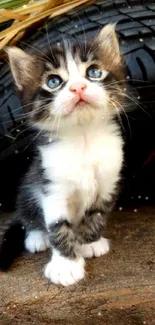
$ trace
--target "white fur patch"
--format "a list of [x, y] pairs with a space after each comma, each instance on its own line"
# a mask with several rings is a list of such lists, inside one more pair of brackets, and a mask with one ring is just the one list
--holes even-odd
[[25, 247], [29, 252], [33, 253], [41, 251], [45, 251], [46, 249], [50, 247], [50, 243], [48, 237], [48, 235], [44, 232], [40, 230], [33, 230], [29, 232], [25, 240]]
[[81, 245], [81, 250], [80, 248], [81, 255], [85, 258], [90, 258], [94, 256], [95, 257], [99, 257], [109, 252], [110, 247], [109, 246], [109, 241], [105, 238], [101, 237], [98, 241], [93, 242], [89, 244], [85, 244]]
[[45, 277], [49, 279], [52, 283], [59, 284], [66, 286], [71, 285], [84, 278], [85, 271], [84, 270], [84, 265], [85, 263], [83, 258], [81, 257], [77, 258], [79, 259], [73, 260], [69, 259], [62, 256], [57, 255], [53, 254], [52, 259], [47, 265], [45, 269]]
[[69, 77], [70, 81], [76, 80], [77, 81], [78, 79], [82, 79], [82, 77], [79, 72], [78, 67], [70, 51], [68, 49], [67, 52], [67, 56], [66, 54], [67, 62], [67, 68], [69, 73]]
[[47, 226], [48, 226], [52, 223], [56, 222], [63, 219], [63, 218], [66, 219], [66, 217], [68, 214], [66, 201], [67, 195], [68, 193], [64, 191], [63, 186], [62, 184], [58, 185], [54, 184], [56, 185], [51, 185], [51, 190], [52, 194], [50, 195], [42, 196], [42, 205], [44, 213], [44, 219]]
[[[97, 197], [104, 201], [111, 201], [111, 196], [115, 191], [115, 187], [119, 179], [123, 158], [123, 154], [122, 150], [123, 142], [119, 134], [118, 127], [113, 122], [105, 123], [106, 124], [100, 122], [96, 125], [91, 125], [84, 128], [66, 130], [66, 134], [61, 137], [59, 141], [47, 146], [42, 147], [41, 150], [43, 165], [42, 167], [46, 170], [47, 177], [51, 182], [50, 189], [51, 195], [47, 196], [42, 195], [42, 205], [44, 212], [46, 224], [49, 225], [53, 222], [63, 218], [68, 218], [68, 221], [76, 224], [80, 221], [84, 214], [93, 204]], [[71, 202], [74, 197], [74, 205], [76, 208], [73, 214], [73, 209], [69, 209], [69, 201]]]

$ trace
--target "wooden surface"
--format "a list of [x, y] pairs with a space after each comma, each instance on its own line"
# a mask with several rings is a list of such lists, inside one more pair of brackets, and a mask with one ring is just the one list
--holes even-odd
[[16, 261], [11, 269], [7, 274], [0, 273], [0, 325], [12, 325], [16, 324], [25, 325], [47, 325], [45, 324], [55, 325], [59, 324], [66, 325], [72, 324], [87, 325], [89, 324], [94, 325], [128, 325], [155, 324], [155, 208], [142, 208], [137, 212], [129, 211], [124, 211], [114, 212], [107, 225], [107, 235], [111, 240], [111, 250], [109, 254], [101, 258], [92, 259], [88, 261], [86, 267], [87, 272], [86, 279], [73, 286], [65, 288], [56, 286], [48, 283], [42, 276], [42, 271], [44, 266], [48, 260], [49, 252], [30, 256], [27, 252]]

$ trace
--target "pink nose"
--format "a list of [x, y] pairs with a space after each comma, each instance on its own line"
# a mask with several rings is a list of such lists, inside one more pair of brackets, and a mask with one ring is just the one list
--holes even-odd
[[70, 88], [70, 92], [71, 91], [78, 94], [79, 95], [81, 95], [87, 87], [87, 84], [85, 82], [81, 81], [77, 82], [75, 82], [71, 84]]

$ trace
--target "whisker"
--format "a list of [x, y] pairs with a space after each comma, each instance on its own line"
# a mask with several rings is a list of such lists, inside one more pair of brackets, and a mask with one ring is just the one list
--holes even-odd
[[58, 118], [57, 114], [55, 117], [54, 115], [54, 118], [51, 128], [52, 131], [55, 131], [55, 126]]
[[[22, 109], [31, 105], [35, 103], [33, 102], [35, 101], [31, 102], [27, 104], [21, 106], [13, 110], [13, 112], [17, 112], [18, 110], [22, 110]], [[8, 113], [2, 114], [0, 115], [3, 117], [10, 115], [9, 111]], [[42, 99], [38, 102], [42, 102], [40, 103], [45, 102], [46, 102], [46, 99]], [[25, 114], [23, 115], [28, 114], [29, 114], [29, 112], [25, 113], [22, 113], [22, 115]]]
[[48, 59], [49, 62], [50, 60], [50, 59], [45, 53], [34, 46], [29, 44], [30, 43], [27, 43], [23, 41], [21, 41], [21, 43], [33, 49], [42, 55], [39, 57], [43, 60], [44, 60], [45, 63], [47, 61], [41, 56], [43, 56], [47, 59]]
[[[127, 84], [128, 87], [128, 82], [131, 81], [139, 82], [144, 83], [148, 83], [149, 85], [150, 81], [144, 81], [136, 79], [130, 79], [129, 81], [126, 79], [122, 79], [120, 80], [112, 81], [107, 84], [109, 85], [113, 85], [121, 83], [123, 83], [123, 82]], [[107, 86], [106, 84], [105, 86]]]
[[124, 132], [125, 132], [125, 130], [122, 120], [121, 115], [118, 108], [115, 106], [115, 107], [119, 121]]
[[123, 105], [122, 107], [121, 103], [114, 99], [113, 98], [112, 102], [116, 103], [116, 107], [118, 104], [119, 109], [120, 107], [120, 113], [121, 111], [122, 110], [126, 118], [128, 124], [129, 132], [130, 130], [130, 134], [132, 137], [132, 132], [130, 124], [129, 119], [125, 111]]
[[[32, 111], [25, 113], [19, 115], [21, 116], [14, 118], [14, 123], [15, 123], [21, 120], [21, 122], [24, 118], [25, 121], [23, 121], [22, 125], [27, 122], [27, 120], [29, 116], [32, 112]], [[36, 113], [40, 111], [42, 108], [42, 110], [46, 109], [46, 105], [40, 107], [39, 108], [33, 109], [33, 112]], [[10, 123], [8, 122], [12, 122], [12, 119], [8, 119], [10, 120], [4, 121], [1, 123], [4, 124], [4, 125]], [[12, 131], [16, 130], [16, 126], [13, 130], [12, 128]]]
[[140, 104], [135, 98], [128, 95], [129, 94], [124, 94], [125, 98], [126, 97], [133, 102], [146, 114], [150, 117], [152, 116], [141, 106], [143, 105], [140, 105]]
[[123, 97], [125, 97], [132, 102], [137, 106], [146, 114], [150, 117], [152, 116], [140, 105], [139, 101], [137, 101], [135, 97], [131, 96], [129, 93], [125, 92], [117, 91], [115, 88], [114, 90], [115, 94], [117, 94]]
[[[25, 129], [18, 133], [19, 134], [15, 137], [15, 141], [17, 138], [18, 137], [23, 133], [32, 128], [34, 127], [32, 126], [38, 126], [38, 123], [36, 122], [37, 123], [33, 122], [33, 124], [26, 128], [23, 128]], [[40, 107], [41, 108], [37, 110], [39, 111], [41, 109], [42, 110], [46, 110], [47, 106], [42, 107], [44, 106]], [[13, 130], [12, 128], [12, 132], [17, 130], [16, 129], [15, 127]], [[31, 122], [28, 123], [28, 121], [25, 121], [25, 125], [27, 122], [28, 124]]]
[[39, 131], [36, 136], [34, 136], [32, 140], [24, 149], [24, 151], [38, 138], [41, 133], [43, 129], [45, 124], [46, 124], [46, 118], [47, 120], [48, 115], [41, 120], [42, 121], [44, 121], [45, 119], [45, 123], [43, 123], [43, 125], [41, 129]]
[[125, 131], [122, 120], [119, 109], [117, 107], [115, 103], [114, 104], [114, 100], [113, 102], [110, 98], [108, 99], [112, 105], [115, 109], [120, 123], [123, 130], [125, 133]]

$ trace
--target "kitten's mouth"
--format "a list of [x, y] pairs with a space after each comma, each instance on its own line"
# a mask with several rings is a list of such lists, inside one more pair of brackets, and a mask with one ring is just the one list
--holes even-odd
[[89, 101], [85, 99], [79, 98], [79, 99], [75, 104], [72, 110], [72, 114], [74, 111], [81, 111], [87, 109], [88, 109], [88, 107], [92, 106], [90, 102], [91, 101]]
[[76, 99], [75, 102], [73, 102], [71, 106], [67, 108], [66, 112], [65, 113], [66, 117], [67, 116], [75, 112], [80, 111], [87, 109], [88, 109], [88, 107], [92, 106], [90, 102], [84, 99], [80, 98], [78, 99]]
[[75, 103], [75, 107], [80, 105], [84, 105], [86, 104], [89, 105], [87, 104], [92, 105], [89, 103], [91, 102], [85, 99], [80, 97], [76, 104]]
[[79, 100], [75, 106], [81, 104], [87, 103], [85, 100], [81, 99], [79, 99]]

